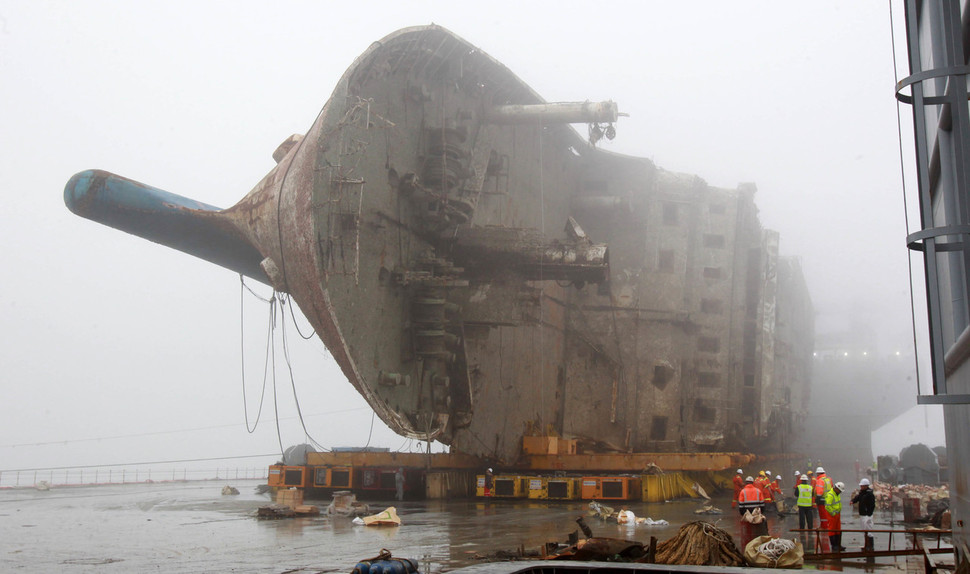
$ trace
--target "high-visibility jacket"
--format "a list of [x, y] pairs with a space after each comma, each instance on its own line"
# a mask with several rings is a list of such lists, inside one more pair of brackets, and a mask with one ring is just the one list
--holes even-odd
[[738, 503], [739, 508], [751, 508], [763, 505], [764, 499], [762, 489], [752, 484], [747, 484], [741, 491], [739, 494]]
[[800, 483], [797, 487], [797, 506], [802, 507], [812, 507], [814, 502], [813, 495], [813, 487], [807, 483]]
[[824, 472], [816, 477], [815, 484], [815, 497], [824, 497], [828, 491], [832, 491], [832, 481]]
[[779, 484], [777, 479], [773, 481], [772, 481], [770, 485], [769, 484], [770, 490], [771, 492], [779, 495], [779, 498], [782, 494], [782, 491]]
[[762, 484], [762, 491], [764, 498], [765, 502], [773, 502], [774, 498], [773, 496], [772, 485], [768, 480], [764, 480]]
[[738, 498], [738, 495], [744, 486], [744, 482], [743, 478], [739, 475], [735, 475], [733, 480], [734, 486], [734, 498], [735, 502]]
[[825, 495], [825, 509], [832, 517], [841, 513], [841, 499], [840, 494], [836, 493], [834, 489], [828, 491]]

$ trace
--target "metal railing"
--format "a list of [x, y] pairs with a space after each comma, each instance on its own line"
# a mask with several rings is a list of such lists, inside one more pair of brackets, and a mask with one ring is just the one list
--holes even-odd
[[77, 486], [167, 482], [177, 482], [211, 480], [231, 480], [266, 479], [268, 471], [267, 466], [246, 467], [191, 468], [187, 467], [175, 468], [101, 467], [0, 471], [0, 488], [44, 488], [58, 486]]

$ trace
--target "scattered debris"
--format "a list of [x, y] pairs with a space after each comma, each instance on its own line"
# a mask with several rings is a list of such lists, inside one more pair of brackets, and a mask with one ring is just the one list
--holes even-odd
[[719, 566], [740, 566], [744, 564], [743, 556], [735, 544], [731, 535], [708, 522], [694, 521], [683, 525], [674, 537], [658, 544], [656, 550], [655, 562], [659, 564]]
[[[584, 534], [588, 539], [594, 537], [592, 531], [586, 523], [584, 517], [580, 516], [575, 520]], [[574, 544], [578, 539], [577, 535], [577, 540], [570, 543]]]
[[694, 511], [694, 514], [703, 515], [722, 515], [724, 511], [710, 504], [707, 504], [702, 507]]
[[[622, 507], [618, 512], [614, 508], [603, 505], [595, 501], [591, 501], [588, 506], [588, 514], [591, 516], [597, 516], [606, 521], [614, 521], [619, 524], [624, 525], [636, 525], [661, 526], [670, 524], [665, 520], [654, 520], [648, 517], [642, 518], [637, 516], [626, 507]], [[592, 535], [588, 530], [581, 516], [577, 521], [587, 537], [591, 539]]]
[[299, 505], [294, 508], [294, 512], [298, 515], [308, 516], [313, 515], [317, 515], [321, 513], [318, 507], [314, 505]]
[[356, 501], [356, 495], [349, 491], [337, 491], [333, 493], [331, 502], [327, 509], [327, 514], [332, 515], [352, 517], [360, 517], [370, 514], [369, 505]]
[[638, 561], [647, 555], [647, 550], [642, 543], [636, 541], [606, 538], [589, 538], [578, 542], [559, 553], [545, 558], [551, 560], [631, 562]]
[[901, 485], [893, 485], [882, 482], [874, 482], [872, 486], [878, 509], [887, 510], [892, 507], [901, 508], [904, 500], [915, 498], [920, 500], [921, 512], [928, 511], [928, 507], [931, 503], [941, 501], [949, 501], [949, 489], [947, 485], [938, 486], [905, 484]]
[[258, 494], [265, 494], [271, 492], [272, 488], [267, 484], [263, 483], [256, 486], [253, 490]]
[[590, 516], [598, 516], [604, 520], [614, 515], [615, 511], [612, 507], [605, 506], [593, 500], [588, 505]]
[[278, 519], [295, 517], [295, 512], [292, 507], [286, 505], [274, 504], [259, 507], [257, 513], [257, 518], [262, 519]]
[[616, 519], [618, 524], [636, 524], [638, 519], [633, 512], [627, 509], [623, 509], [617, 513]]
[[39, 480], [35, 485], [35, 489], [39, 491], [48, 491], [52, 488], [49, 482], [45, 480]]
[[401, 526], [401, 518], [397, 515], [395, 507], [389, 507], [382, 512], [369, 516], [354, 518], [353, 523], [357, 525], [376, 526]]
[[239, 495], [240, 493], [238, 489], [233, 486], [227, 485], [222, 488], [222, 495]]
[[303, 491], [295, 488], [290, 488], [288, 489], [281, 489], [276, 492], [276, 504], [289, 506], [292, 508], [303, 504]]
[[691, 488], [695, 492], [701, 497], [707, 500], [710, 500], [710, 496], [706, 492], [697, 482], [694, 482]]

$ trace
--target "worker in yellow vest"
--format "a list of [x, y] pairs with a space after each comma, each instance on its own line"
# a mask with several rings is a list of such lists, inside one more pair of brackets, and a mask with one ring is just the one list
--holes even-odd
[[838, 481], [825, 495], [825, 508], [828, 518], [829, 539], [831, 543], [832, 550], [836, 552], [841, 552], [847, 549], [841, 545], [842, 534], [841, 531], [841, 494], [844, 488], [844, 484]]
[[802, 474], [798, 483], [794, 488], [794, 493], [799, 513], [799, 529], [814, 529], [814, 490], [806, 474]]

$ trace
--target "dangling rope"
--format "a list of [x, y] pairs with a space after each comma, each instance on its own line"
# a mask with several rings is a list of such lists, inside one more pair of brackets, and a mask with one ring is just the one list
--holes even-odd
[[255, 420], [250, 428], [248, 413], [248, 406], [246, 388], [244, 326], [244, 287], [257, 298], [269, 304], [270, 301], [261, 297], [250, 289], [245, 283], [243, 275], [240, 273], [240, 358], [243, 402], [244, 404], [244, 414], [246, 429], [249, 434], [253, 434], [257, 427], [260, 419], [265, 397], [269, 355], [269, 350], [268, 346], [271, 339], [271, 323], [268, 327], [267, 334], [267, 345], [266, 354], [264, 362], [264, 372], [259, 405]]
[[[307, 440], [309, 442], [316, 447], [324, 451], [329, 450], [324, 447], [310, 435], [307, 429], [300, 405], [295, 384], [295, 378], [289, 353], [285, 324], [285, 313], [281, 315], [282, 337], [282, 343], [284, 356], [289, 374], [294, 400], [299, 419]], [[288, 297], [283, 294], [276, 294], [279, 301], [280, 305], [284, 305]]]
[[279, 419], [277, 388], [275, 361], [275, 326], [276, 320], [275, 289], [274, 296], [270, 303], [270, 313], [272, 329], [270, 338], [272, 343], [270, 346], [270, 351], [272, 370], [274, 409], [276, 430], [281, 454], [281, 456], [285, 456], [285, 451], [282, 442]]
[[[281, 453], [285, 452], [282, 441], [278, 400], [275, 355], [275, 340], [278, 306], [285, 306], [289, 300], [289, 295], [274, 291], [272, 298], [266, 299], [255, 292], [246, 284], [242, 275], [240, 275], [240, 345], [241, 371], [244, 411], [247, 432], [252, 435], [258, 427], [265, 398], [265, 392], [269, 374], [272, 373], [274, 411], [277, 437]], [[268, 316], [267, 339], [262, 388], [260, 395], [260, 401], [255, 420], [250, 426], [248, 410], [245, 369], [244, 289], [249, 291], [254, 297], [268, 304], [269, 312]], [[324, 447], [309, 434], [298, 398], [286, 334], [285, 313], [281, 313], [279, 318], [282, 329], [282, 341], [283, 353], [289, 374], [296, 410], [307, 441], [320, 450], [325, 451], [330, 450]], [[295, 317], [291, 307], [290, 311], [296, 325]]]
[[308, 335], [304, 336], [301, 330], [295, 317], [295, 313], [293, 310], [294, 304], [293, 306], [292, 300], [289, 294], [283, 294], [284, 298], [283, 303], [288, 304], [291, 318], [292, 318], [293, 324], [298, 334], [302, 339], [307, 340], [311, 339], [315, 334], [315, 329]]
[[[917, 395], [921, 394], [920, 372], [919, 365], [919, 353], [918, 349], [915, 308], [915, 298], [913, 286], [913, 275], [912, 256], [907, 247], [907, 258], [909, 285], [911, 320], [917, 391]], [[910, 229], [904, 158], [900, 114], [900, 100], [896, 98], [896, 118], [902, 193], [904, 217], [907, 237], [910, 233]], [[893, 59], [894, 79], [897, 86], [899, 81], [896, 53], [894, 20], [891, 2], [887, 4], [889, 10], [891, 43]]]

